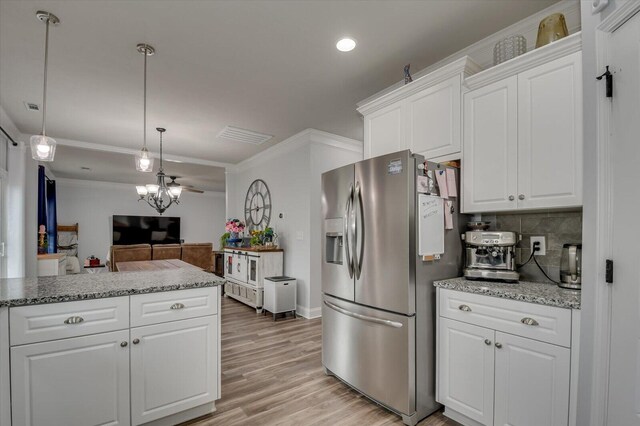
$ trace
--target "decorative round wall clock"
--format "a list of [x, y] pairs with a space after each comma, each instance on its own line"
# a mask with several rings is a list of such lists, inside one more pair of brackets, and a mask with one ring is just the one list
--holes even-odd
[[266, 183], [261, 179], [257, 179], [252, 182], [248, 189], [245, 200], [245, 217], [246, 225], [249, 231], [254, 230], [264, 230], [270, 224], [271, 208], [271, 197], [269, 189]]

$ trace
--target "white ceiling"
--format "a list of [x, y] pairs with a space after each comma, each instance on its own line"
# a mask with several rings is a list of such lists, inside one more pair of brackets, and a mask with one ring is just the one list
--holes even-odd
[[[23, 101], [41, 103], [44, 25], [34, 17], [39, 8], [54, 13], [61, 19], [61, 25], [51, 30], [48, 116], [47, 133], [55, 138], [88, 142], [138, 150], [142, 142], [142, 55], [135, 50], [136, 43], [147, 42], [156, 47], [156, 55], [149, 58], [148, 139], [152, 152], [158, 148], [154, 127], [166, 127], [172, 142], [165, 146], [166, 153], [234, 164], [305, 129], [311, 127], [362, 140], [362, 121], [355, 109], [355, 103], [402, 79], [403, 66], [410, 62], [414, 72], [552, 4], [557, 0], [302, 1], [90, 0], [1, 0], [0, 5], [0, 103], [23, 134], [39, 133], [41, 114], [26, 111]], [[259, 146], [215, 139], [218, 133], [226, 124], [274, 135], [273, 139]], [[347, 34], [357, 39], [358, 47], [348, 54], [334, 49], [338, 37]], [[76, 174], [67, 166], [62, 146], [52, 169]], [[105, 154], [81, 150], [76, 155], [92, 155], [99, 159]]]
[[[51, 168], [56, 178], [62, 178], [136, 184], [156, 183], [155, 173], [143, 173], [137, 172], [134, 166], [134, 159], [132, 155], [83, 149], [59, 145], [56, 150], [56, 158]], [[190, 185], [197, 189], [208, 191], [225, 192], [225, 169], [220, 167], [164, 161], [163, 166], [166, 176], [178, 176], [177, 182], [186, 186]], [[154, 172], [158, 170], [159, 160], [155, 159]], [[86, 167], [91, 170], [85, 170], [81, 168]], [[135, 192], [132, 186], [132, 194]]]

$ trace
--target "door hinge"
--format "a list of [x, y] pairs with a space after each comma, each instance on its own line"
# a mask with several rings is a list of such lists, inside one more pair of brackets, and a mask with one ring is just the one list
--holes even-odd
[[607, 258], [606, 263], [605, 277], [606, 283], [612, 284], [613, 283], [613, 279], [614, 267], [613, 260]]
[[599, 81], [603, 79], [603, 77], [605, 78], [606, 86], [606, 97], [608, 98], [612, 98], [613, 82], [613, 75], [610, 71], [608, 66], [606, 66], [606, 71], [601, 75], [595, 78]]

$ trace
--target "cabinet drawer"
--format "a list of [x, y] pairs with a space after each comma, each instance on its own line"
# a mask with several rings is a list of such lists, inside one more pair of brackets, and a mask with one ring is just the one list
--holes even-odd
[[[493, 297], [444, 289], [439, 289], [439, 312], [441, 316], [533, 339], [567, 347], [571, 346], [571, 310], [567, 309]], [[533, 319], [537, 325], [525, 324], [526, 319]]]
[[12, 346], [60, 339], [119, 330], [129, 328], [129, 297], [124, 297], [87, 300], [10, 308], [10, 342]]
[[217, 313], [218, 299], [217, 301], [218, 292], [216, 287], [209, 287], [194, 289], [155, 293], [131, 296], [131, 326], [134, 327], [185, 319], [215, 314]]

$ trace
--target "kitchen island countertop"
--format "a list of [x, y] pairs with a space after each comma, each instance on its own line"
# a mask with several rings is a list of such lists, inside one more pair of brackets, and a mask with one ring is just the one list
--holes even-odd
[[517, 283], [508, 283], [496, 281], [468, 280], [463, 277], [434, 281], [434, 286], [447, 289], [496, 297], [521, 301], [526, 302], [572, 309], [580, 309], [581, 305], [581, 292], [577, 291], [560, 288], [556, 284], [536, 282], [520, 281]]
[[217, 286], [225, 283], [224, 279], [213, 274], [199, 270], [183, 269], [172, 270], [95, 274], [83, 274], [26, 278], [0, 279], [0, 307], [7, 306], [20, 306], [112, 297], [196, 288]]

